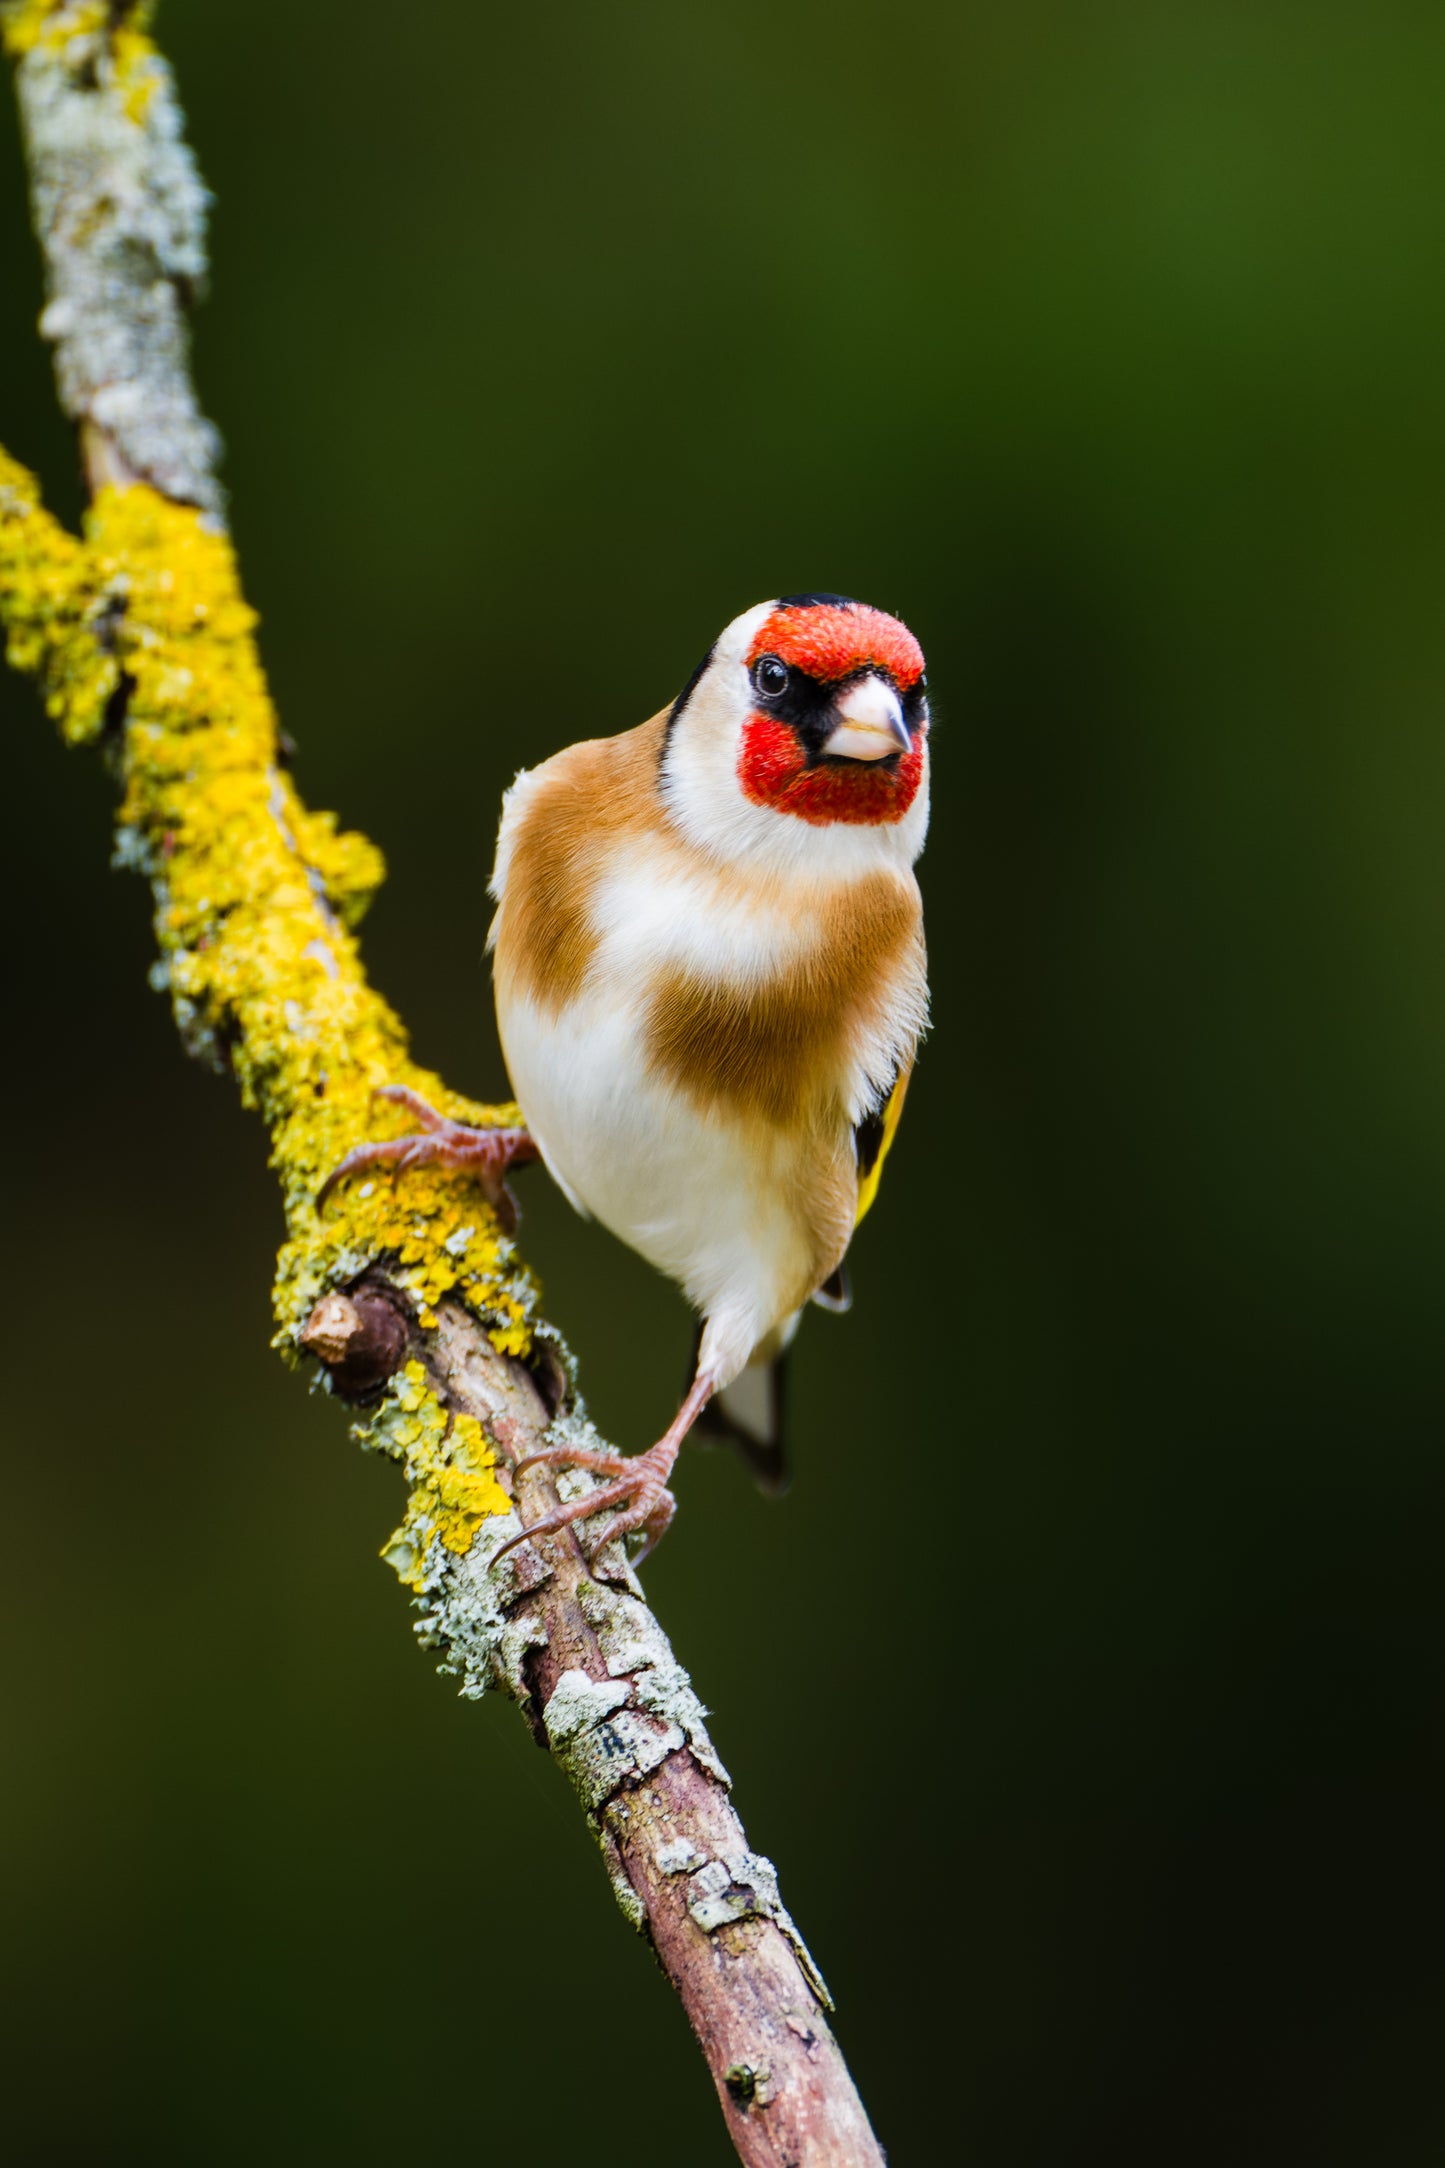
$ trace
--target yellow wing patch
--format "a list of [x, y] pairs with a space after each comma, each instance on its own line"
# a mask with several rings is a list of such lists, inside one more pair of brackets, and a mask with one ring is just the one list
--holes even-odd
[[881, 1177], [884, 1162], [892, 1145], [901, 1116], [912, 1066], [898, 1073], [883, 1109], [859, 1124], [855, 1134], [858, 1162], [859, 1182], [855, 1226], [860, 1223], [874, 1202]]

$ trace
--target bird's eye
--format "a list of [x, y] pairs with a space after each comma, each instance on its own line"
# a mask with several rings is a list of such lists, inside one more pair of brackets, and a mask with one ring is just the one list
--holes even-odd
[[766, 699], [776, 699], [787, 687], [790, 674], [786, 665], [777, 656], [765, 655], [757, 660], [752, 667], [751, 677], [754, 688], [760, 696]]

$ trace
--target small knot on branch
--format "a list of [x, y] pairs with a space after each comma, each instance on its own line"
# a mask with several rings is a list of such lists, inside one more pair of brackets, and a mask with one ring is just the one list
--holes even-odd
[[334, 1389], [346, 1399], [359, 1399], [377, 1390], [401, 1365], [410, 1335], [410, 1322], [397, 1299], [381, 1287], [366, 1286], [347, 1293], [333, 1292], [321, 1297], [298, 1336], [299, 1347], [324, 1365]]

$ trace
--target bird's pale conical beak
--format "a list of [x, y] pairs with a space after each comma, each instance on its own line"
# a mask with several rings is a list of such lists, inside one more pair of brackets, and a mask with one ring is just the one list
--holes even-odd
[[839, 720], [822, 748], [826, 755], [864, 761], [880, 760], [910, 749], [912, 741], [896, 692], [881, 676], [869, 674], [849, 685], [835, 703], [835, 712]]

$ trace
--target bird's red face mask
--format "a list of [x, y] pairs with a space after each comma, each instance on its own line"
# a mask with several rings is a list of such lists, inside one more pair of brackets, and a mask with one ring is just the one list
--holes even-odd
[[815, 823], [896, 824], [908, 812], [921, 785], [928, 720], [923, 655], [914, 637], [900, 621], [878, 610], [835, 597], [784, 599], [759, 627], [746, 658], [753, 706], [743, 727], [738, 764], [739, 783], [749, 801]]

